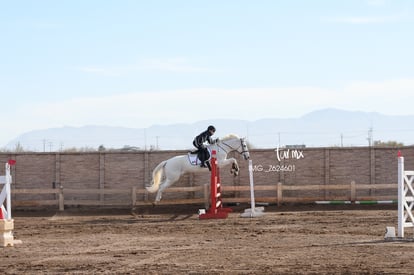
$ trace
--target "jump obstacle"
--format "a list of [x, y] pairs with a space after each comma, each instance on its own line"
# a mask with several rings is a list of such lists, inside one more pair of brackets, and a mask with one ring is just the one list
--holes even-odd
[[212, 150], [212, 156], [210, 161], [211, 167], [211, 175], [210, 182], [211, 186], [210, 193], [210, 207], [205, 213], [199, 212], [199, 219], [224, 219], [228, 217], [228, 213], [233, 211], [231, 208], [224, 208], [222, 204], [221, 193], [220, 170], [218, 166], [218, 162], [216, 156], [217, 153], [216, 150]]
[[259, 217], [265, 214], [262, 212], [264, 211], [264, 207], [256, 207], [255, 204], [254, 188], [253, 173], [253, 169], [252, 160], [249, 160], [249, 176], [250, 186], [251, 204], [251, 208], [247, 209], [245, 209], [245, 212], [240, 215], [241, 217], [248, 218]]
[[[15, 160], [9, 160], [5, 165], [5, 175], [0, 177], [0, 185], [4, 185], [0, 194], [0, 207], [1, 205], [0, 212], [0, 246], [12, 246], [17, 243], [20, 243], [20, 241], [14, 239], [12, 232], [14, 228], [14, 221], [11, 214], [11, 188], [10, 186], [12, 182], [12, 177], [10, 171], [10, 167], [15, 164]], [[6, 206], [4, 206], [4, 202], [6, 202]]]
[[390, 241], [397, 240], [407, 240], [411, 241], [414, 240], [414, 235], [410, 238], [405, 238], [404, 232], [406, 227], [407, 228], [409, 227], [414, 228], [414, 217], [412, 211], [414, 207], [414, 188], [413, 184], [414, 180], [414, 171], [404, 171], [404, 158], [399, 150], [398, 155], [398, 228], [397, 237], [395, 234], [395, 227], [386, 227], [385, 239]]
[[[212, 151], [211, 166], [211, 178], [210, 201], [210, 207], [205, 213], [203, 208], [203, 211], [199, 212], [199, 219], [223, 219], [228, 217], [228, 213], [233, 211], [231, 208], [224, 208], [222, 204], [221, 195], [221, 191], [220, 170], [218, 166], [218, 162], [216, 156], [216, 151], [214, 150]], [[251, 204], [251, 208], [245, 210], [245, 212], [241, 214], [241, 217], [250, 217], [250, 218], [262, 216], [263, 215], [264, 207], [255, 207], [254, 187], [253, 176], [253, 167], [252, 162], [253, 161], [249, 160], [249, 170], [250, 186]]]

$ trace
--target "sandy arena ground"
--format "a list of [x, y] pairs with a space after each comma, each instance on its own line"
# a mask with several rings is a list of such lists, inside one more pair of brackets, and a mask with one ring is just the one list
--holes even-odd
[[130, 210], [92, 211], [73, 210], [61, 213], [52, 212], [15, 212], [15, 237], [24, 243], [12, 247], [0, 248], [0, 274], [184, 274], [414, 274], [414, 242], [384, 242], [385, 226], [397, 226], [397, 206], [322, 206], [310, 205], [297, 207], [267, 207], [265, 216], [253, 219], [239, 217], [241, 206], [226, 219], [218, 220], [199, 220], [196, 206], [139, 209], [132, 216]]

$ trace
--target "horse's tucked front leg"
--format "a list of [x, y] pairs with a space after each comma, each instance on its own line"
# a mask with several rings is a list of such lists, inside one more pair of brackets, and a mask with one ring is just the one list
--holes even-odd
[[232, 158], [228, 159], [223, 160], [220, 166], [222, 167], [226, 166], [230, 164], [232, 164], [231, 170], [230, 172], [236, 176], [239, 174], [239, 167], [237, 162], [236, 159]]
[[239, 167], [237, 161], [236, 161], [232, 164], [232, 168], [231, 173], [235, 175], [233, 176], [237, 176], [239, 173]]
[[233, 176], [238, 176], [239, 172], [239, 167], [237, 162], [234, 158], [234, 163], [233, 161], [232, 166], [231, 173], [235, 175]]

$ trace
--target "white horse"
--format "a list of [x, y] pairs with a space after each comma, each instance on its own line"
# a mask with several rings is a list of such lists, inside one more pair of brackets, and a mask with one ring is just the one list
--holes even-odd
[[[186, 173], [210, 172], [207, 168], [203, 168], [198, 165], [190, 164], [189, 155], [180, 155], [161, 162], [154, 170], [153, 169], [151, 186], [147, 187], [148, 192], [153, 193], [157, 192], [154, 204], [161, 200], [163, 190], [164, 190], [179, 180], [182, 175]], [[208, 151], [215, 150], [219, 168], [232, 164], [231, 174], [232, 172], [236, 177], [239, 171], [239, 167], [236, 159], [232, 158], [227, 159], [227, 154], [231, 152], [236, 151], [243, 155], [246, 160], [250, 158], [245, 138], [239, 138], [237, 135], [231, 134], [211, 145], [207, 145]]]

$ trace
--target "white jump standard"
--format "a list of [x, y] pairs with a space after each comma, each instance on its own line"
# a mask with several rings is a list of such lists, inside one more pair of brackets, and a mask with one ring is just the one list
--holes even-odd
[[[1, 191], [0, 196], [0, 246], [12, 246], [17, 243], [22, 243], [14, 239], [12, 232], [14, 228], [14, 221], [11, 215], [11, 190], [10, 186], [12, 182], [12, 179], [10, 171], [10, 167], [15, 164], [15, 160], [9, 160], [5, 165], [5, 175], [0, 177], [0, 185], [4, 185]], [[4, 206], [4, 202], [6, 202], [6, 206]]]
[[253, 169], [252, 160], [249, 160], [249, 174], [250, 186], [251, 204], [251, 208], [245, 210], [245, 212], [241, 214], [241, 217], [250, 218], [263, 216], [264, 215], [263, 210], [264, 212], [264, 207], [256, 207], [255, 204], [254, 188], [253, 173]]
[[395, 236], [395, 227], [387, 227], [385, 237], [386, 240], [414, 240], [414, 235], [410, 238], [406, 238], [404, 234], [405, 228], [409, 227], [414, 229], [414, 217], [412, 211], [414, 207], [414, 188], [413, 184], [414, 180], [414, 171], [404, 171], [404, 158], [401, 154], [401, 152], [398, 152], [398, 227], [397, 236]]

